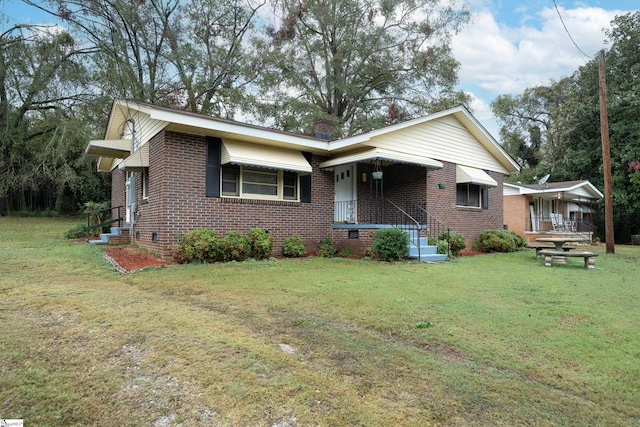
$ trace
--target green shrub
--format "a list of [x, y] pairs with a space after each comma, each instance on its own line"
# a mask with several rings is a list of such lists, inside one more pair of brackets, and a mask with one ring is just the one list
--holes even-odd
[[284, 257], [299, 257], [306, 254], [306, 250], [299, 236], [295, 235], [285, 239], [282, 252]]
[[248, 241], [241, 233], [233, 231], [229, 231], [226, 236], [224, 240], [225, 257], [227, 261], [242, 261], [246, 260], [249, 256], [250, 252], [250, 246]]
[[225, 260], [225, 252], [223, 243], [213, 230], [205, 229], [200, 230], [194, 230], [186, 232], [183, 237], [180, 244], [175, 249], [174, 256], [174, 260], [179, 263], [206, 262], [213, 262]]
[[[87, 238], [87, 223], [83, 224], [78, 224], [73, 227], [64, 233], [64, 237], [67, 239], [72, 239]], [[98, 229], [92, 229], [92, 235], [98, 235]]]
[[450, 251], [446, 240], [438, 240], [436, 244], [437, 248], [437, 253], [440, 254], [448, 254], [452, 256], [453, 256]]
[[409, 234], [402, 230], [397, 228], [386, 228], [376, 232], [373, 245], [373, 250], [377, 257], [382, 260], [391, 261], [395, 261], [404, 258], [408, 255], [408, 246], [410, 241]]
[[274, 243], [273, 238], [267, 231], [259, 228], [252, 228], [247, 234], [247, 238], [250, 248], [249, 257], [257, 260], [268, 259], [271, 255]]
[[325, 238], [320, 242], [320, 246], [318, 250], [318, 256], [323, 257], [332, 257], [336, 254], [336, 250], [333, 246], [332, 239], [330, 238]]
[[438, 238], [441, 242], [443, 239], [446, 243], [447, 239], [449, 243], [449, 255], [453, 257], [457, 257], [460, 253], [466, 246], [466, 242], [465, 237], [463, 234], [452, 231], [445, 231]]
[[480, 234], [475, 244], [475, 249], [485, 252], [514, 252], [527, 246], [526, 240], [514, 232], [505, 230], [486, 230]]

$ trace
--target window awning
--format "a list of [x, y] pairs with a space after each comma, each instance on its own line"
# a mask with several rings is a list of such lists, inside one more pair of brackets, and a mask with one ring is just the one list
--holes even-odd
[[139, 172], [149, 167], [149, 144], [144, 144], [130, 156], [124, 160], [118, 165], [118, 169], [122, 171], [126, 171]]
[[456, 165], [456, 183], [461, 184], [468, 183], [488, 187], [497, 187], [498, 183], [489, 175], [485, 172], [483, 170], [466, 166]]
[[312, 168], [300, 151], [296, 151], [261, 145], [253, 144], [237, 141], [223, 140], [222, 147], [221, 164], [232, 164], [250, 166], [306, 173], [312, 173]]
[[328, 168], [336, 166], [369, 161], [376, 160], [386, 161], [394, 163], [402, 163], [419, 165], [429, 168], [439, 169], [443, 167], [442, 163], [436, 160], [426, 157], [397, 151], [383, 148], [374, 147], [361, 152], [345, 154], [323, 162], [320, 165], [321, 168]]
[[131, 140], [121, 139], [117, 140], [91, 140], [85, 150], [85, 154], [94, 156], [114, 158], [125, 158], [129, 156], [131, 149]]

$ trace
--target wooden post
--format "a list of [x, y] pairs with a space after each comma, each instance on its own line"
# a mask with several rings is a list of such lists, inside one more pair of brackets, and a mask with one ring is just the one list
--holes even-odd
[[600, 111], [601, 133], [603, 159], [605, 210], [605, 223], [606, 253], [615, 253], [613, 218], [612, 189], [611, 165], [607, 108], [606, 93], [605, 62], [605, 49], [600, 50], [599, 71], [599, 89]]

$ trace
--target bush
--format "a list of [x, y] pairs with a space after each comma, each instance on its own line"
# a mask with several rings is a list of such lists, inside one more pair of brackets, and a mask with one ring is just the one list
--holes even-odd
[[331, 238], [325, 238], [320, 242], [320, 246], [318, 250], [318, 256], [323, 257], [332, 257], [336, 254], [336, 250], [333, 246]]
[[527, 243], [526, 240], [514, 232], [505, 230], [486, 230], [481, 233], [478, 238], [475, 245], [475, 249], [485, 252], [513, 252], [526, 247]]
[[393, 261], [400, 260], [408, 255], [408, 246], [410, 241], [409, 234], [402, 230], [397, 228], [380, 229], [374, 236], [373, 251], [380, 260]]
[[268, 259], [271, 255], [274, 243], [273, 238], [267, 231], [259, 228], [253, 228], [246, 234], [250, 249], [249, 257], [257, 260]]
[[307, 253], [305, 248], [299, 236], [295, 235], [285, 239], [282, 252], [284, 257], [299, 257]]
[[453, 257], [457, 257], [460, 253], [466, 246], [466, 242], [465, 237], [463, 234], [452, 231], [445, 231], [438, 238], [441, 242], [443, 239], [446, 243], [447, 239], [449, 243], [449, 255]]
[[250, 246], [248, 241], [241, 233], [233, 231], [229, 231], [226, 236], [224, 240], [225, 257], [227, 261], [242, 261], [246, 260], [249, 256], [250, 252]]
[[174, 259], [179, 263], [204, 262], [213, 262], [225, 260], [224, 244], [214, 231], [207, 229], [200, 230], [193, 230], [185, 233], [180, 244], [175, 248]]
[[[77, 224], [65, 233], [64, 236], [67, 239], [72, 239], [87, 238], [87, 224]], [[93, 229], [91, 234], [98, 235], [98, 229]]]

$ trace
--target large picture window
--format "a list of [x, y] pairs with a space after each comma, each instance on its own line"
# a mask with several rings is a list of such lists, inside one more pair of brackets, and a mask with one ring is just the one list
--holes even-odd
[[298, 200], [299, 196], [299, 181], [298, 174], [294, 172], [283, 171], [245, 166], [238, 166], [226, 165], [221, 167], [222, 183], [222, 196], [264, 199], [293, 200]]

